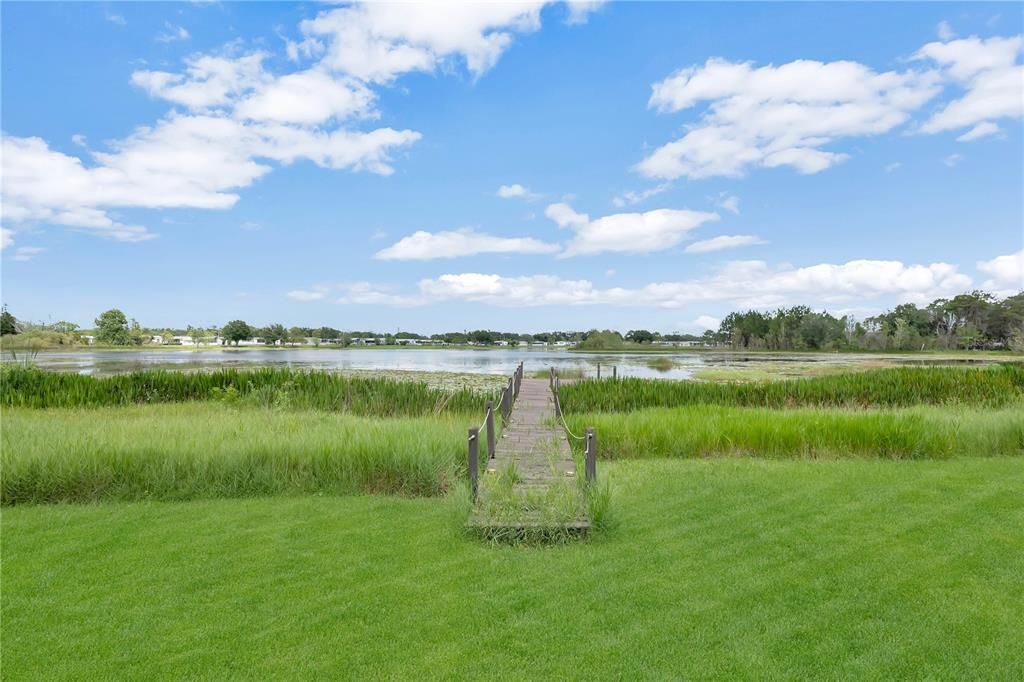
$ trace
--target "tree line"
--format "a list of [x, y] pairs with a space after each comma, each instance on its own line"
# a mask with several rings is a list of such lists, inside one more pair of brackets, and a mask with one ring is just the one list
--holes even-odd
[[51, 324], [20, 322], [4, 307], [0, 316], [0, 335], [26, 335], [42, 345], [71, 345], [83, 342], [83, 336], [93, 336], [97, 343], [115, 346], [144, 345], [158, 336], [163, 343], [175, 343], [174, 337], [189, 337], [198, 343], [237, 344], [257, 338], [267, 345], [330, 344], [344, 346], [366, 340], [387, 345], [398, 345], [424, 341], [454, 345], [518, 345], [562, 343], [586, 350], [607, 350], [665, 342], [745, 349], [786, 350], [913, 350], [946, 349], [1011, 349], [1024, 352], [1024, 292], [1001, 299], [981, 290], [937, 300], [922, 307], [907, 302], [878, 315], [859, 320], [850, 315], [837, 316], [802, 305], [768, 311], [752, 310], [729, 313], [716, 329], [699, 334], [666, 334], [638, 328], [624, 334], [614, 330], [554, 331], [533, 334], [479, 330], [424, 335], [412, 332], [381, 333], [373, 331], [346, 331], [327, 326], [316, 327], [286, 326], [278, 323], [260, 327], [235, 319], [221, 327], [145, 328], [117, 308], [105, 311], [96, 318], [94, 330], [86, 330], [66, 320]]

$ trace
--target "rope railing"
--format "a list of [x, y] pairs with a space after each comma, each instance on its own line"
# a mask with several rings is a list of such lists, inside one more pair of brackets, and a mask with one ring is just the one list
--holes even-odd
[[596, 480], [596, 433], [593, 427], [587, 427], [584, 436], [578, 436], [572, 432], [565, 420], [560, 398], [560, 380], [553, 365], [550, 369], [550, 385], [553, 396], [556, 416], [566, 431], [567, 435], [577, 440], [585, 440], [585, 456], [586, 479], [589, 484]]
[[[494, 419], [494, 403], [490, 400], [485, 403], [485, 418], [479, 427], [469, 428], [468, 433], [469, 471], [472, 500], [476, 500], [478, 492], [479, 462], [479, 435], [481, 431], [486, 430], [486, 454], [488, 459], [493, 459], [496, 453]], [[500, 396], [499, 403], [501, 411], [503, 426], [508, 424], [515, 399], [518, 395], [523, 376], [523, 364], [521, 361], [509, 379]]]

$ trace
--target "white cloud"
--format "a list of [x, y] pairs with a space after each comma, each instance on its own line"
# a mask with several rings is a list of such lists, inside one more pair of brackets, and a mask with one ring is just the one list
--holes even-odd
[[13, 238], [14, 232], [7, 228], [0, 227], [0, 251], [14, 244], [14, 240]]
[[473, 273], [445, 274], [433, 279], [420, 280], [415, 294], [402, 294], [364, 282], [344, 286], [339, 303], [412, 306], [448, 301], [464, 301], [505, 307], [598, 305], [679, 308], [698, 303], [727, 302], [740, 307], [770, 307], [798, 302], [823, 305], [888, 297], [901, 301], [922, 303], [964, 291], [973, 281], [950, 264], [906, 265], [898, 261], [860, 260], [839, 264], [822, 264], [799, 268], [788, 266], [770, 267], [763, 261], [731, 261], [706, 278], [652, 283], [639, 288], [597, 288], [588, 280], [567, 280], [553, 275], [540, 275], [508, 277], [496, 274]]
[[667, 190], [671, 187], [671, 183], [665, 182], [648, 189], [640, 191], [626, 191], [612, 199], [612, 203], [617, 207], [624, 207], [636, 204], [642, 202]]
[[[239, 192], [279, 165], [306, 159], [324, 168], [392, 174], [391, 154], [420, 140], [420, 132], [389, 128], [354, 130], [352, 123], [376, 117], [374, 83], [389, 83], [405, 72], [445, 69], [462, 62], [476, 78], [492, 67], [517, 34], [538, 30], [543, 1], [514, 4], [400, 4], [368, 3], [327, 10], [301, 25], [303, 40], [285, 42], [291, 60], [318, 59], [316, 63], [290, 73], [274, 74], [264, 68], [267, 53], [237, 54], [237, 44], [230, 44], [217, 54], [196, 54], [185, 59], [181, 71], [137, 69], [130, 80], [150, 95], [183, 108], [108, 145], [109, 149], [77, 157], [57, 151], [41, 138], [3, 136], [3, 220], [18, 222], [30, 220], [69, 226], [116, 239], [136, 241], [153, 237], [143, 226], [122, 224], [107, 211], [120, 207], [226, 209], [238, 202]], [[188, 30], [168, 23], [160, 41], [188, 40]], [[572, 10], [581, 18], [586, 7]]]
[[902, 162], [893, 162], [886, 165], [884, 169], [886, 173], [891, 173], [897, 170], [902, 167]]
[[956, 138], [959, 142], [968, 142], [973, 141], [999, 133], [1001, 130], [999, 126], [989, 121], [984, 121], [974, 126], [972, 129]]
[[846, 154], [821, 148], [840, 138], [881, 134], [905, 122], [911, 113], [940, 92], [938, 75], [931, 72], [876, 72], [861, 64], [847, 61], [827, 62], [799, 60], [776, 66], [756, 67], [748, 62], [736, 63], [713, 57], [703, 65], [681, 69], [664, 80], [654, 84], [649, 106], [663, 112], [677, 112], [708, 103], [699, 121], [689, 126], [682, 138], [659, 147], [635, 167], [644, 176], [667, 179], [741, 175], [750, 167], [790, 166], [805, 174], [817, 173], [848, 158]]
[[943, 159], [943, 163], [948, 167], [953, 167], [959, 164], [964, 158], [963, 156], [957, 153], [955, 153], [947, 156]]
[[567, 4], [569, 12], [565, 22], [570, 25], [586, 24], [590, 14], [596, 11], [605, 4], [605, 0], [567, 0]]
[[287, 293], [287, 297], [293, 300], [305, 302], [322, 300], [327, 296], [328, 290], [327, 288], [314, 288], [310, 290], [294, 290]]
[[938, 24], [937, 31], [938, 38], [943, 41], [948, 41], [956, 37], [956, 34], [952, 28], [948, 21], [943, 20]]
[[528, 33], [540, 28], [540, 12], [545, 3], [534, 1], [517, 3], [370, 3], [354, 5], [322, 12], [314, 19], [302, 21], [301, 28], [306, 37], [324, 45], [323, 64], [334, 70], [346, 73], [367, 82], [388, 83], [404, 72], [432, 71], [447, 60], [460, 59], [474, 76], [479, 76], [495, 65], [501, 55], [511, 44], [516, 33]]
[[545, 214], [561, 228], [574, 230], [575, 236], [568, 244], [563, 256], [590, 255], [606, 252], [643, 253], [668, 249], [682, 241], [688, 232], [707, 222], [720, 219], [718, 214], [686, 210], [659, 209], [642, 213], [622, 213], [609, 215], [591, 221], [588, 215], [577, 213], [568, 204], [558, 203], [547, 207]]
[[241, 223], [240, 228], [247, 231], [257, 231], [261, 229], [261, 225], [255, 222], [249, 221]]
[[189, 32], [183, 27], [164, 22], [165, 31], [157, 35], [156, 40], [163, 43], [168, 43], [188, 40], [190, 36]]
[[539, 199], [541, 195], [533, 192], [521, 184], [516, 183], [509, 185], [501, 185], [496, 192], [497, 196], [504, 199], [517, 198], [521, 198], [529, 200]]
[[337, 79], [318, 69], [312, 69], [287, 75], [259, 87], [257, 91], [238, 103], [234, 112], [237, 117], [250, 120], [305, 124], [319, 124], [332, 119], [342, 120], [354, 116], [367, 116], [372, 114], [376, 95], [362, 84], [348, 79]]
[[264, 71], [262, 63], [266, 56], [262, 51], [238, 57], [203, 55], [189, 57], [185, 61], [186, 67], [183, 73], [175, 73], [164, 71], [139, 70], [132, 73], [131, 80], [133, 84], [147, 91], [150, 95], [200, 111], [229, 104], [233, 98], [271, 81], [271, 76]]
[[765, 244], [766, 242], [758, 237], [753, 235], [736, 235], [734, 236], [721, 236], [705, 240], [694, 242], [686, 247], [685, 251], [688, 253], [704, 253], [752, 245]]
[[740, 213], [739, 204], [740, 201], [738, 197], [734, 196], [726, 196], [718, 201], [716, 205], [719, 207], [738, 215]]
[[701, 315], [694, 320], [694, 325], [697, 329], [717, 331], [720, 327], [721, 321], [720, 319], [707, 315]]
[[947, 42], [933, 42], [922, 47], [915, 55], [916, 59], [933, 61], [942, 68], [945, 76], [962, 86], [966, 92], [964, 96], [949, 103], [929, 118], [921, 127], [923, 133], [934, 133], [968, 127], [1002, 118], [1020, 118], [1024, 113], [1024, 66], [1018, 63], [1024, 44], [1024, 37], [1018, 36], [1006, 38], [996, 37], [985, 39], [973, 37]]
[[125, 26], [127, 23], [123, 16], [118, 14], [111, 13], [107, 13], [105, 17], [106, 20], [119, 26]]
[[991, 278], [983, 283], [982, 288], [996, 293], [1002, 296], [1012, 295], [1024, 290], [1024, 249], [1015, 253], [996, 257], [988, 261], [977, 261], [976, 266], [979, 271]]
[[108, 216], [105, 209], [118, 207], [226, 209], [234, 205], [239, 197], [235, 190], [249, 186], [272, 168], [265, 160], [288, 164], [304, 158], [325, 168], [363, 170], [390, 175], [389, 150], [406, 146], [419, 139], [419, 133], [383, 128], [364, 133], [339, 130], [333, 132], [274, 124], [246, 125], [227, 117], [171, 115], [152, 127], [139, 128], [131, 136], [113, 143], [111, 152], [91, 152], [93, 163], [87, 166], [80, 159], [51, 149], [41, 138], [3, 137], [3, 220], [17, 222], [32, 220], [88, 229], [114, 239], [136, 241], [152, 237], [144, 227], [123, 225]]
[[478, 232], [471, 228], [464, 228], [456, 230], [433, 233], [423, 231], [419, 231], [376, 253], [374, 257], [381, 260], [425, 260], [462, 257], [483, 254], [551, 254], [560, 250], [559, 245], [547, 243], [531, 238], [505, 238]]
[[26, 262], [32, 260], [33, 257], [46, 251], [47, 249], [43, 247], [22, 246], [15, 249], [13, 260], [17, 261]]

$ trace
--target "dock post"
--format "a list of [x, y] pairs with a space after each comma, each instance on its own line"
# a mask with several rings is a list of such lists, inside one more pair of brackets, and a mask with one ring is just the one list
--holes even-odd
[[554, 386], [554, 382], [555, 370], [553, 366], [550, 367], [549, 378], [549, 387], [553, 390]]
[[617, 379], [617, 366], [613, 366], [613, 372], [612, 379], [615, 380]]
[[601, 366], [599, 362], [597, 365], [597, 380], [600, 380], [601, 376]]
[[562, 414], [560, 402], [560, 381], [557, 376], [555, 379], [554, 397], [556, 416], [556, 418], [560, 419], [562, 418]]
[[486, 406], [486, 423], [487, 451], [488, 459], [492, 459], [495, 458], [495, 434], [493, 410], [493, 401], [487, 401]]
[[478, 443], [479, 429], [474, 427], [469, 429], [468, 434], [468, 454], [469, 474], [471, 489], [471, 498], [474, 503], [477, 500], [478, 488], [479, 464], [478, 457]]
[[593, 483], [596, 479], [596, 437], [594, 428], [590, 427], [586, 429], [586, 458], [585, 462], [586, 472], [586, 482]]

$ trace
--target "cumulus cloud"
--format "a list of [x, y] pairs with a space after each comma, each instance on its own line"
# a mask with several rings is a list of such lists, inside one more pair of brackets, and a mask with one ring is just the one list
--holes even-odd
[[15, 222], [33, 220], [89, 230], [102, 236], [125, 241], [138, 241], [153, 237], [143, 226], [121, 224], [108, 216], [107, 209], [119, 207], [222, 209], [232, 207], [239, 199], [237, 192], [271, 170], [270, 161], [286, 164], [305, 158], [327, 169], [366, 170], [385, 175], [392, 173], [389, 151], [418, 141], [420, 133], [383, 128], [364, 133], [338, 130], [332, 132], [273, 124], [247, 125], [230, 118], [207, 115], [171, 115], [152, 127], [139, 128], [130, 136], [113, 144], [111, 152], [91, 152], [91, 164], [52, 149], [40, 138], [3, 137], [3, 220]]
[[589, 215], [578, 213], [566, 203], [548, 205], [545, 214], [561, 228], [572, 230], [575, 234], [568, 244], [563, 256], [590, 255], [607, 252], [634, 253], [644, 253], [668, 249], [681, 242], [688, 232], [707, 222], [719, 220], [719, 214], [687, 210], [659, 209], [641, 213], [618, 213], [591, 220]]
[[521, 198], [529, 200], [538, 199], [540, 195], [531, 191], [523, 185], [517, 183], [509, 185], [501, 185], [496, 192], [497, 196], [504, 199], [517, 198]]
[[[363, 130], [354, 125], [377, 117], [375, 84], [390, 83], [403, 73], [465, 67], [475, 78], [492, 68], [517, 35], [538, 30], [544, 1], [513, 4], [367, 3], [326, 10], [299, 25], [304, 37], [299, 41], [286, 40], [286, 50], [292, 61], [318, 60], [288, 73], [272, 73], [263, 65], [271, 55], [262, 51], [240, 54], [235, 43], [216, 54], [195, 54], [185, 58], [181, 70], [136, 70], [130, 81], [154, 98], [165, 100], [175, 108], [153, 124], [139, 127], [104, 150], [84, 152], [81, 157], [67, 155], [40, 138], [4, 136], [2, 219], [14, 223], [29, 220], [65, 225], [115, 239], [137, 241], [154, 237], [144, 226], [122, 224], [107, 212], [117, 207], [227, 209], [239, 201], [238, 192], [278, 166], [305, 159], [324, 168], [391, 174], [393, 153], [419, 141], [420, 132], [385, 127]], [[167, 24], [159, 40], [188, 40], [189, 34], [183, 27]], [[591, 8], [581, 6], [570, 10], [582, 18]]]
[[685, 251], [688, 253], [704, 253], [752, 245], [765, 244], [766, 242], [758, 237], [753, 235], [736, 235], [734, 236], [721, 236], [709, 239], [694, 242], [686, 247]]
[[544, 242], [533, 238], [505, 238], [478, 232], [471, 228], [463, 228], [457, 230], [437, 232], [419, 231], [376, 253], [374, 257], [381, 260], [421, 260], [444, 259], [484, 254], [551, 254], [560, 250], [559, 245]]
[[289, 291], [286, 295], [289, 299], [304, 302], [323, 300], [328, 294], [329, 289], [325, 287], [315, 287], [309, 290], [295, 290]]
[[976, 265], [977, 269], [990, 278], [981, 285], [983, 289], [995, 292], [1002, 296], [1014, 294], [1024, 290], [1024, 249], [1017, 252], [996, 257], [988, 261], [978, 261]]
[[735, 196], [727, 196], [721, 199], [715, 204], [719, 207], [738, 215], [740, 213], [739, 206], [739, 198]]
[[1002, 132], [999, 126], [989, 121], [983, 121], [972, 128], [967, 132], [957, 137], [957, 141], [964, 142], [970, 142]]
[[689, 126], [683, 137], [657, 148], [635, 168], [648, 177], [668, 179], [742, 175], [749, 167], [789, 166], [804, 174], [817, 173], [848, 158], [846, 154], [822, 148], [838, 139], [884, 133], [907, 121], [911, 113], [940, 92], [939, 75], [929, 72], [877, 72], [862, 64], [846, 61], [826, 62], [799, 60], [780, 65], [757, 67], [749, 62], [733, 62], [713, 57], [703, 65], [684, 68], [653, 85], [649, 106], [661, 112], [679, 112], [707, 103], [699, 121]]
[[975, 37], [927, 44], [915, 54], [915, 59], [937, 63], [945, 75], [965, 90], [963, 97], [953, 100], [931, 116], [920, 128], [923, 133], [933, 133], [970, 127], [975, 129], [962, 136], [966, 142], [992, 133], [973, 133], [980, 124], [989, 123], [983, 130], [992, 130], [993, 121], [1002, 118], [1019, 118], [1024, 115], [1024, 65], [1019, 63], [1024, 44], [1024, 35], [1005, 38], [997, 37], [982, 39]]
[[518, 3], [364, 3], [322, 12], [316, 18], [302, 22], [301, 30], [308, 38], [322, 45], [324, 65], [336, 71], [347, 73], [366, 82], [389, 83], [401, 74], [416, 71], [432, 71], [448, 60], [458, 60], [475, 76], [479, 76], [494, 66], [504, 51], [511, 45], [516, 34], [533, 32], [541, 28], [540, 13], [545, 2], [534, 1]]
[[640, 203], [667, 190], [671, 187], [671, 183], [666, 182], [644, 190], [638, 191], [626, 191], [612, 199], [613, 205], [620, 208]]
[[43, 247], [23, 246], [15, 249], [13, 260], [23, 262], [31, 261], [33, 257], [46, 251], [47, 249]]
[[763, 261], [729, 261], [708, 277], [678, 281], [656, 282], [637, 288], [599, 288], [587, 279], [565, 279], [551, 275], [505, 276], [485, 273], [456, 273], [420, 281], [415, 292], [403, 293], [366, 282], [339, 286], [339, 303], [413, 306], [449, 301], [464, 301], [505, 307], [598, 305], [679, 308], [698, 303], [727, 302], [740, 307], [770, 307], [797, 302], [823, 304], [867, 300], [885, 297], [920, 303], [961, 292], [971, 285], [972, 280], [951, 264], [907, 265], [899, 261], [857, 260], [841, 264], [822, 264], [798, 268], [787, 266], [772, 267]]
[[0, 227], [0, 251], [14, 244], [14, 240], [13, 238], [14, 232], [7, 228]]

